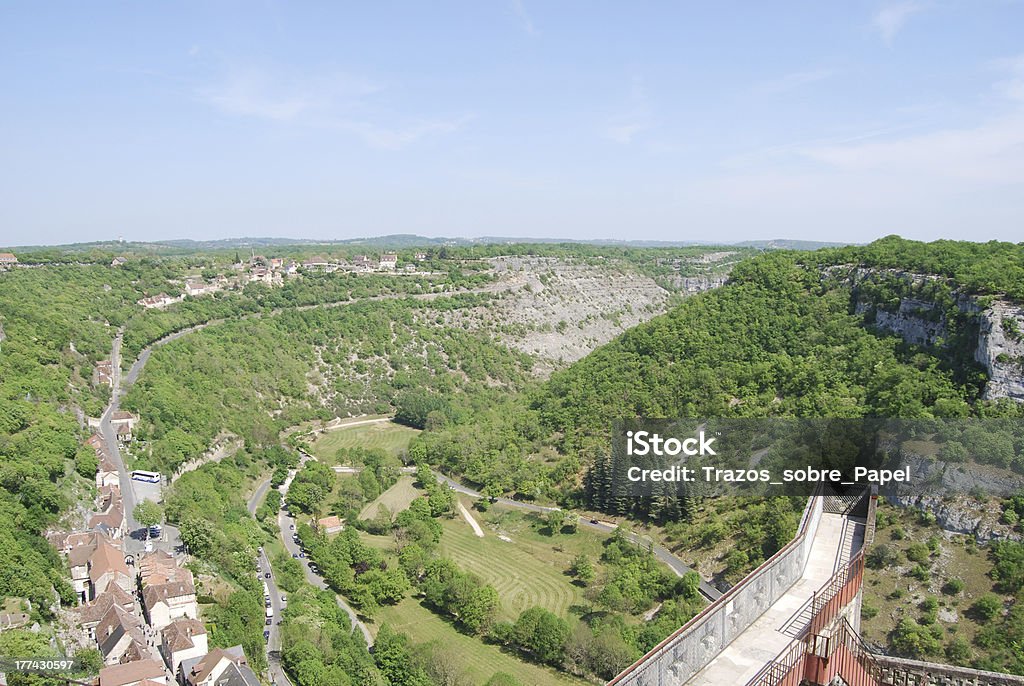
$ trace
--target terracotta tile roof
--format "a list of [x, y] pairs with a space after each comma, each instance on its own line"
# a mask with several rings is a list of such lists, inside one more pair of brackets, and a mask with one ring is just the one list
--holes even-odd
[[143, 601], [147, 609], [151, 609], [158, 603], [162, 601], [166, 602], [171, 598], [175, 598], [183, 596], [195, 594], [195, 588], [192, 580], [186, 581], [177, 581], [164, 584], [146, 586], [143, 590]]
[[187, 681], [192, 684], [197, 684], [206, 680], [220, 662], [225, 659], [235, 662], [240, 662], [245, 663], [244, 653], [242, 653], [241, 645], [223, 649], [217, 648], [210, 652], [192, 667], [187, 677]]
[[119, 665], [114, 665], [101, 669], [99, 675], [99, 686], [125, 686], [151, 679], [163, 684], [167, 678], [163, 664], [153, 659], [146, 659]]
[[123, 553], [104, 540], [98, 546], [90, 560], [90, 579], [95, 583], [106, 573], [111, 572], [130, 577], [129, 571], [124, 559]]
[[162, 630], [162, 640], [171, 651], [178, 651], [187, 649], [195, 646], [191, 636], [202, 635], [206, 633], [205, 627], [201, 621], [187, 618], [182, 618], [173, 622]]
[[134, 601], [131, 595], [115, 584], [112, 584], [92, 602], [78, 607], [79, 621], [81, 625], [94, 624], [100, 622], [113, 605], [129, 611]]
[[194, 582], [192, 573], [188, 569], [180, 567], [173, 556], [163, 551], [156, 551], [143, 557], [139, 564], [139, 572], [143, 585], [161, 585], [173, 582]]
[[342, 528], [342, 522], [338, 516], [333, 515], [318, 520], [317, 523], [319, 528], [323, 530]]
[[[133, 643], [139, 643], [145, 646], [146, 640], [141, 630], [142, 620], [133, 614], [126, 611], [117, 605], [112, 605], [100, 621], [95, 630], [96, 638], [99, 648], [105, 659], [110, 659], [115, 648], [119, 645], [126, 634], [130, 637]], [[112, 656], [119, 659], [124, 653]]]

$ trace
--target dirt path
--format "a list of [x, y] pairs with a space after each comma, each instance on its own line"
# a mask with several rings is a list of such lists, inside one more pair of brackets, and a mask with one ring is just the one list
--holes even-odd
[[466, 507], [459, 501], [458, 506], [460, 512], [463, 517], [472, 528], [477, 537], [484, 537], [484, 532], [478, 523]]

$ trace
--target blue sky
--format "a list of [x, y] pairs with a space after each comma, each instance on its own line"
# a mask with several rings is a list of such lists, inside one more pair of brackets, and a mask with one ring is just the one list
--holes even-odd
[[436, 236], [501, 236], [731, 241], [775, 237], [862, 242], [894, 232], [908, 237], [1024, 240], [1024, 3], [1020, 0], [899, 0], [895, 2], [627, 2], [507, 0], [454, 2], [290, 3], [207, 1], [202, 2], [0, 3], [0, 245], [96, 240], [270, 236], [342, 238], [399, 232]]

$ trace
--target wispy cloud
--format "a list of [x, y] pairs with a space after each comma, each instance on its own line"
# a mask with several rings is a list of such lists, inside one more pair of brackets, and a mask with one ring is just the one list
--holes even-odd
[[777, 94], [792, 91], [809, 84], [826, 80], [833, 77], [836, 73], [834, 69], [818, 69], [791, 73], [778, 78], [759, 83], [754, 87], [755, 92], [763, 94]]
[[911, 0], [907, 0], [902, 2], [888, 4], [880, 9], [874, 16], [873, 23], [887, 45], [892, 45], [895, 38], [913, 15], [917, 14], [925, 9], [925, 4]]
[[609, 117], [602, 128], [602, 135], [613, 142], [625, 145], [631, 144], [637, 135], [651, 127], [651, 116], [649, 102], [643, 82], [639, 77], [633, 77], [627, 104], [622, 111]]
[[993, 67], [1007, 74], [1007, 78], [999, 81], [994, 86], [995, 90], [1004, 97], [1014, 101], [1024, 102], [1024, 54], [998, 60], [993, 63]]
[[199, 90], [200, 99], [225, 114], [255, 118], [277, 123], [344, 132], [355, 136], [371, 147], [396, 150], [430, 136], [455, 132], [473, 118], [465, 114], [444, 118], [431, 118], [398, 114], [374, 104], [372, 96], [386, 89], [376, 82], [345, 74], [335, 74], [313, 77], [296, 77], [264, 70], [246, 70], [233, 72], [215, 84]]
[[373, 147], [391, 150], [397, 150], [426, 137], [455, 132], [473, 119], [473, 115], [464, 115], [456, 118], [417, 121], [404, 126], [394, 127], [383, 126], [366, 121], [351, 120], [342, 118], [329, 122], [330, 127], [355, 134], [367, 144]]
[[511, 9], [518, 19], [524, 31], [531, 36], [535, 36], [539, 35], [539, 31], [536, 27], [522, 0], [511, 0]]

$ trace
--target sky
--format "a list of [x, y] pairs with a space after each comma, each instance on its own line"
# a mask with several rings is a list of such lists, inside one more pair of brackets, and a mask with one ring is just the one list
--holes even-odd
[[298, 2], [206, 0], [199, 2], [0, 2], [0, 245], [49, 244], [101, 240], [207, 239], [250, 236], [338, 239], [399, 233], [433, 236], [497, 236], [728, 242], [770, 238], [862, 242], [893, 233], [914, 239], [1024, 240], [1024, 0], [914, 0], [837, 2], [524, 0]]

